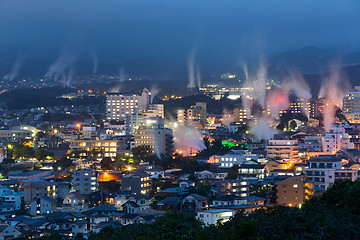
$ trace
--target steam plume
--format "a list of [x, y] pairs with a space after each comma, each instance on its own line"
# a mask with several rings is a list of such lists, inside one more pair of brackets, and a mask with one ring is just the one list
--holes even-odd
[[279, 110], [289, 108], [290, 104], [289, 97], [289, 90], [288, 86], [284, 85], [279, 87], [281, 88], [275, 88], [271, 90], [266, 99], [266, 105], [268, 110], [269, 108], [270, 112], [270, 113], [273, 118], [279, 118]]
[[184, 126], [179, 126], [173, 129], [174, 133], [174, 144], [176, 149], [183, 152], [184, 155], [189, 155], [191, 151], [200, 151], [206, 148], [203, 141], [203, 136], [197, 129]]
[[121, 65], [119, 72], [119, 78], [120, 82], [124, 82], [126, 80], [125, 77], [125, 70], [124, 65]]
[[335, 69], [328, 77], [324, 78], [320, 90], [319, 94], [319, 98], [324, 98], [325, 100], [323, 112], [324, 126], [325, 130], [329, 132], [329, 130], [333, 124], [336, 111], [337, 108], [342, 108], [342, 103], [343, 97], [347, 91], [351, 90], [351, 86], [346, 76], [339, 71]]
[[72, 77], [73, 67], [76, 61], [77, 57], [69, 52], [69, 51], [63, 49], [58, 57], [54, 63], [50, 66], [48, 71], [45, 75], [44, 77], [47, 78], [51, 78], [55, 80], [56, 81], [60, 79], [64, 74], [70, 74], [68, 75]]
[[250, 125], [250, 132], [254, 135], [256, 139], [261, 140], [268, 140], [272, 138], [274, 134], [275, 134], [279, 131], [269, 126], [273, 125], [272, 119], [267, 117], [260, 117], [254, 122]]
[[196, 76], [196, 77], [198, 88], [201, 88], [201, 74], [199, 69], [197, 69]]
[[224, 109], [222, 118], [221, 121], [222, 119], [222, 124], [228, 127], [229, 127], [231, 122], [233, 122], [233, 114], [230, 110]]
[[187, 64], [188, 72], [188, 78], [189, 82], [188, 84], [188, 88], [193, 89], [195, 88], [195, 61], [197, 50], [196, 48], [193, 48], [188, 58]]
[[152, 105], [154, 97], [160, 92], [160, 89], [156, 86], [158, 85], [152, 85], [150, 91], [151, 93], [150, 98], [150, 102]]
[[96, 75], [98, 68], [98, 64], [99, 64], [97, 56], [95, 50], [92, 50], [91, 52], [91, 56], [93, 63], [93, 75]]
[[11, 81], [13, 80], [19, 75], [21, 67], [22, 67], [25, 56], [23, 55], [20, 56], [19, 55], [11, 69], [10, 73], [6, 74], [3, 78], [5, 80]]

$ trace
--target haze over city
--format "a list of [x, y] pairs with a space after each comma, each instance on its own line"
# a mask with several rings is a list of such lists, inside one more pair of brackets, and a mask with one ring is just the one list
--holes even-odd
[[360, 3], [356, 1], [288, 1], [280, 0], [208, 1], [122, 0], [96, 1], [0, 0], [0, 239], [78, 240], [157, 239], [233, 240], [240, 239], [360, 239], [360, 204], [358, 200], [360, 185]]

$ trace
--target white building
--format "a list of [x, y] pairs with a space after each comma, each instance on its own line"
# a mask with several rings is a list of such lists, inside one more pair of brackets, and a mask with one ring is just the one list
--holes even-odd
[[157, 117], [164, 118], [164, 105], [162, 104], [149, 104], [147, 110], [143, 112], [145, 119], [153, 117]]
[[135, 145], [136, 147], [141, 146], [149, 146], [151, 152], [159, 156], [163, 154], [167, 156], [171, 155], [173, 151], [173, 136], [172, 129], [160, 127], [158, 126], [140, 126], [139, 129], [134, 132], [135, 140]]
[[267, 147], [267, 157], [270, 159], [275, 159], [288, 160], [295, 161], [298, 157], [298, 141], [296, 140], [268, 140]]
[[210, 210], [198, 211], [197, 214], [197, 219], [202, 222], [206, 225], [213, 225], [217, 223], [218, 221], [222, 223], [229, 221], [231, 217], [235, 215], [235, 211], [230, 209], [212, 209]]
[[350, 92], [346, 93], [343, 99], [343, 106], [342, 111], [348, 121], [353, 122], [359, 122], [360, 120], [360, 86], [356, 86], [355, 88], [355, 92]]
[[305, 173], [308, 177], [308, 181], [313, 181], [315, 189], [319, 191], [326, 190], [330, 185], [334, 183], [336, 179], [346, 178], [350, 179], [354, 181], [358, 178], [358, 173], [356, 170], [346, 169], [341, 169], [341, 159], [334, 156], [335, 155], [331, 155], [325, 156], [323, 156], [310, 158], [309, 160], [310, 168], [304, 169]]
[[150, 93], [148, 89], [144, 88], [140, 94], [132, 93], [111, 93], [107, 94], [106, 104], [107, 114], [107, 120], [124, 120], [126, 115], [127, 114], [138, 113], [138, 112], [147, 110], [149, 103], [150, 98], [149, 97]]
[[133, 135], [136, 130], [141, 126], [144, 125], [144, 114], [142, 113], [132, 113], [130, 114], [126, 114], [125, 123], [125, 131], [126, 135]]
[[334, 124], [326, 134], [322, 142], [323, 151], [326, 152], [335, 153], [341, 149], [341, 148], [354, 149], [354, 143], [350, 142], [349, 134], [345, 131], [346, 124]]
[[230, 168], [234, 165], [236, 164], [239, 165], [239, 166], [247, 161], [252, 160], [258, 161], [259, 157], [255, 154], [252, 154], [246, 151], [242, 150], [237, 150], [239, 151], [232, 151], [225, 155], [219, 156], [218, 155], [219, 163], [220, 167], [226, 168]]
[[72, 177], [72, 191], [75, 191], [81, 194], [89, 194], [98, 190], [98, 184], [99, 186], [98, 179], [98, 175], [96, 171], [86, 170], [77, 170], [73, 172]]

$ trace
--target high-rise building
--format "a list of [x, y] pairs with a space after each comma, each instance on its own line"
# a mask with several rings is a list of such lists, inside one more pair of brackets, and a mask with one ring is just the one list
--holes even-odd
[[134, 133], [140, 126], [144, 125], [144, 115], [141, 113], [133, 113], [131, 114], [127, 114], [125, 120], [125, 129], [126, 135], [133, 135]]
[[178, 124], [181, 125], [185, 125], [196, 128], [200, 129], [204, 128], [206, 124], [207, 110], [206, 102], [196, 102], [196, 104], [188, 109], [186, 110], [182, 109], [178, 109], [177, 116]]
[[348, 121], [353, 122], [359, 122], [360, 120], [360, 86], [356, 86], [355, 89], [357, 91], [353, 92], [350, 92], [346, 93], [344, 98], [343, 99], [343, 107], [342, 109], [343, 113]]
[[162, 104], [149, 104], [147, 110], [142, 112], [143, 114], [145, 119], [149, 118], [156, 117], [164, 118], [164, 105]]
[[150, 150], [153, 154], [170, 156], [173, 152], [173, 136], [172, 129], [161, 127], [163, 126], [140, 126], [139, 129], [134, 132], [135, 140], [135, 147], [142, 146], [149, 146]]
[[147, 110], [149, 104], [150, 98], [150, 94], [149, 90], [145, 88], [140, 94], [132, 93], [109, 93], [107, 96], [106, 102], [107, 116], [107, 120], [125, 120], [126, 114], [130, 114], [137, 113]]

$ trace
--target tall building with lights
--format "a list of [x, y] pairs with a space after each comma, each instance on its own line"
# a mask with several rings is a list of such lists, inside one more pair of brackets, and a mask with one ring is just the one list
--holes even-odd
[[177, 114], [178, 125], [185, 125], [196, 128], [201, 129], [205, 127], [206, 123], [207, 111], [207, 107], [206, 102], [196, 102], [195, 106], [190, 106], [190, 108], [185, 110], [186, 109], [178, 109]]
[[360, 122], [360, 86], [356, 86], [355, 88], [355, 92], [350, 92], [346, 93], [344, 98], [343, 99], [343, 107], [342, 109], [343, 113], [348, 121], [353, 122]]
[[155, 125], [151, 126], [141, 126], [134, 132], [135, 140], [135, 146], [150, 146], [150, 152], [153, 154], [171, 156], [173, 152], [173, 134], [172, 129], [166, 128], [160, 125]]
[[148, 89], [144, 88], [140, 94], [132, 93], [111, 93], [107, 94], [106, 103], [107, 116], [107, 120], [125, 120], [126, 115], [136, 113], [147, 110], [150, 100], [150, 93]]

